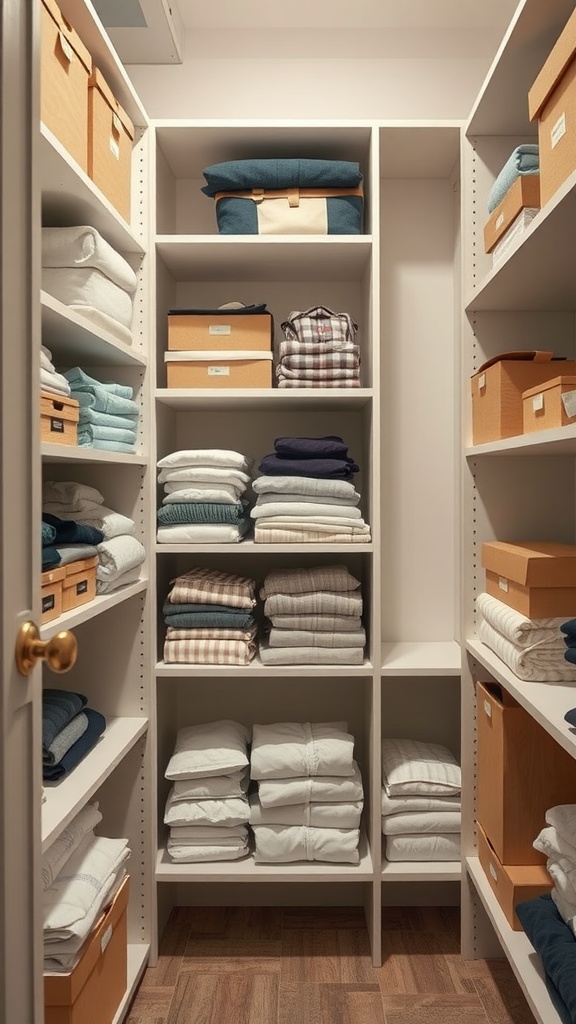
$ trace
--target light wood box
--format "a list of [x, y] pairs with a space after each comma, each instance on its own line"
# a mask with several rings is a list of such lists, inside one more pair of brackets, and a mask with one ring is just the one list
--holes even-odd
[[94, 599], [96, 595], [96, 569], [98, 562], [98, 558], [94, 557], [69, 563], [65, 567], [65, 577], [62, 584], [62, 590], [63, 612], [69, 611]]
[[533, 841], [546, 825], [545, 814], [549, 808], [558, 804], [574, 802], [576, 790], [576, 761], [498, 684], [477, 682], [477, 790], [476, 816], [502, 866], [545, 864], [546, 857], [533, 848]]
[[119, 1005], [126, 991], [127, 983], [127, 909], [130, 877], [126, 876], [111, 905], [103, 915], [84, 945], [81, 959], [70, 974], [44, 974], [44, 1024], [112, 1024]]
[[563, 427], [576, 421], [576, 408], [573, 416], [567, 416], [561, 396], [572, 391], [576, 391], [576, 376], [555, 378], [523, 393], [523, 427], [524, 433]]
[[544, 864], [518, 865], [503, 865], [494, 851], [481, 826], [477, 823], [477, 839], [479, 860], [489, 883], [511, 928], [516, 931], [522, 931], [523, 929], [514, 909], [518, 903], [535, 898], [553, 889], [553, 882]]
[[223, 389], [246, 388], [272, 388], [272, 354], [259, 352], [229, 352], [189, 352], [165, 353], [167, 388], [206, 388]]
[[63, 608], [63, 582], [66, 574], [64, 566], [57, 566], [53, 568], [45, 571], [41, 575], [41, 624], [47, 623], [57, 618], [62, 614]]
[[538, 120], [539, 163], [541, 183], [541, 201], [544, 206], [576, 168], [576, 60], [576, 9], [572, 14], [529, 92], [528, 99], [530, 120]]
[[92, 70], [92, 57], [72, 26], [63, 16], [55, 0], [41, 0], [40, 116], [42, 121], [84, 171], [88, 169], [88, 80]]
[[494, 541], [482, 544], [481, 563], [486, 572], [486, 592], [531, 619], [565, 615], [569, 617], [576, 615], [576, 546], [559, 544], [552, 542], [538, 542], [515, 544]]
[[484, 228], [485, 253], [490, 253], [523, 209], [540, 209], [540, 184], [539, 175], [525, 174], [519, 176], [490, 216]]
[[88, 172], [93, 181], [124, 219], [129, 222], [131, 218], [132, 147], [134, 138], [134, 125], [114, 95], [98, 68], [94, 68], [88, 84]]
[[507, 352], [503, 357], [484, 366], [471, 378], [473, 443], [479, 444], [523, 434], [523, 392], [558, 376], [560, 368], [567, 375], [576, 374], [576, 362], [550, 359], [551, 352], [537, 354], [548, 358], [541, 361], [519, 358], [506, 358]]
[[273, 322], [271, 313], [229, 315], [229, 311], [224, 311], [205, 314], [192, 312], [176, 311], [168, 313], [168, 349], [176, 351], [215, 351], [222, 350], [271, 352], [273, 343]]
[[41, 392], [40, 409], [41, 441], [65, 445], [77, 445], [77, 438], [79, 415], [79, 403], [75, 400], [65, 397], [60, 397], [48, 392]]

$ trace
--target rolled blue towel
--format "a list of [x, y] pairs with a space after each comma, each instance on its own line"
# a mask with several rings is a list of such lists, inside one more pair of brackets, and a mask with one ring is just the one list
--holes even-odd
[[138, 415], [116, 415], [97, 411], [93, 409], [82, 406], [79, 411], [79, 428], [86, 424], [93, 425], [136, 430], [138, 422]]
[[132, 387], [114, 382], [103, 382], [91, 377], [79, 367], [77, 366], [65, 371], [64, 375], [70, 384], [73, 390], [80, 390], [103, 389], [109, 393], [121, 398], [130, 399], [134, 396]]
[[487, 204], [489, 213], [493, 212], [520, 175], [539, 174], [539, 148], [537, 144], [523, 144], [515, 149], [498, 175], [489, 194]]
[[89, 392], [72, 389], [72, 396], [79, 403], [80, 411], [85, 408], [98, 412], [121, 416], [125, 415], [135, 417], [139, 415], [139, 405], [130, 399], [107, 392], [103, 387]]
[[78, 433], [78, 444], [85, 446], [91, 445], [93, 441], [115, 441], [134, 445], [136, 442], [136, 434], [135, 430], [127, 428], [118, 429], [120, 428], [86, 424], [79, 428]]

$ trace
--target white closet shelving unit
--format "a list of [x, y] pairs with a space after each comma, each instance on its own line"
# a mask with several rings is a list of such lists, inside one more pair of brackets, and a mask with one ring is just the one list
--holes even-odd
[[494, 268], [483, 248], [483, 227], [487, 217], [486, 197], [495, 178], [516, 144], [537, 140], [537, 126], [528, 119], [527, 93], [573, 9], [572, 0], [521, 0], [464, 131], [462, 160], [463, 296], [462, 378], [464, 447], [463, 484], [463, 617], [462, 736], [465, 814], [463, 824], [464, 868], [463, 891], [463, 955], [487, 956], [502, 946], [539, 1024], [552, 1024], [559, 1019], [546, 990], [541, 963], [524, 933], [511, 930], [480, 867], [475, 843], [475, 679], [495, 680], [507, 690], [563, 748], [576, 757], [576, 740], [563, 717], [566, 710], [576, 704], [576, 686], [521, 682], [475, 635], [474, 597], [485, 588], [480, 559], [481, 544], [485, 541], [543, 539], [575, 543], [576, 526], [574, 429], [552, 430], [475, 446], [471, 444], [470, 377], [485, 360], [502, 351], [546, 347], [574, 359], [575, 339], [576, 286], [572, 269], [573, 238], [576, 225], [576, 174], [572, 176], [534, 219], [518, 247]]
[[[132, 217], [127, 224], [44, 124], [37, 135], [39, 203], [43, 226], [91, 225], [132, 264], [138, 275], [132, 346], [128, 346], [43, 291], [39, 296], [38, 314], [39, 334], [59, 369], [78, 365], [97, 378], [131, 384], [141, 408], [137, 454], [131, 455], [46, 443], [40, 445], [42, 479], [81, 481], [101, 489], [106, 505], [135, 519], [138, 536], [147, 547], [147, 559], [137, 582], [71, 610], [40, 628], [44, 639], [63, 629], [74, 629], [78, 642], [78, 662], [67, 675], [55, 676], [46, 669], [43, 674], [44, 686], [75, 690], [86, 694], [89, 706], [105, 714], [107, 726], [101, 740], [69, 776], [56, 783], [44, 783], [46, 800], [42, 808], [41, 841], [43, 852], [90, 799], [98, 801], [103, 818], [97, 832], [107, 836], [127, 836], [132, 851], [128, 867], [131, 879], [128, 919], [128, 985], [115, 1019], [122, 1020], [147, 962], [155, 936], [153, 865], [148, 840], [152, 826], [152, 800], [150, 792], [150, 727], [154, 719], [150, 695], [151, 664], [149, 583], [153, 582], [154, 559], [150, 547], [149, 524], [150, 511], [147, 484], [151, 404], [148, 351], [150, 335], [148, 313], [150, 289], [148, 259], [148, 148], [150, 143], [147, 117], [89, 0], [60, 0], [60, 6], [75, 28], [136, 127], [132, 173]], [[39, 488], [36, 497], [40, 522]]]

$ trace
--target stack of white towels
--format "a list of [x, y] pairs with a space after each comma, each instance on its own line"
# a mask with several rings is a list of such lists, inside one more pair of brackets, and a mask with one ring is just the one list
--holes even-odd
[[388, 861], [460, 861], [461, 803], [461, 774], [459, 765], [450, 750], [445, 745], [409, 739], [393, 739], [383, 738], [382, 743], [382, 829], [385, 840], [385, 856]]
[[175, 747], [164, 776], [173, 783], [165, 808], [164, 823], [169, 827], [168, 852], [173, 861], [181, 863], [236, 860], [248, 854], [248, 832], [249, 806], [247, 795], [249, 778], [248, 729], [240, 723], [229, 720], [218, 720], [206, 724], [186, 727], [178, 731]]
[[46, 227], [42, 229], [42, 289], [73, 310], [87, 318], [97, 327], [107, 331], [126, 344], [132, 344], [132, 326], [134, 298], [137, 287], [137, 277], [129, 263], [91, 226], [82, 225], [69, 227]]
[[45, 481], [43, 485], [43, 495], [42, 510], [64, 520], [77, 522], [100, 530], [104, 535], [104, 541], [95, 547], [99, 561], [96, 571], [96, 594], [109, 593], [126, 584], [136, 582], [140, 576], [140, 568], [146, 557], [144, 546], [135, 536], [136, 528], [133, 520], [104, 506], [104, 497], [97, 489], [84, 484], [71, 481]]
[[530, 619], [487, 593], [482, 593], [477, 597], [476, 605], [479, 616], [478, 636], [480, 640], [494, 652], [518, 678], [527, 681], [576, 682], [576, 667], [565, 660], [564, 655], [566, 647], [560, 627], [567, 617]]
[[560, 915], [576, 935], [576, 804], [565, 804], [552, 807], [546, 811], [545, 819], [547, 826], [539, 834], [533, 844], [534, 848], [547, 856], [547, 869], [554, 883], [551, 895]]
[[40, 387], [42, 392], [48, 392], [57, 396], [69, 398], [71, 393], [70, 385], [67, 379], [62, 374], [58, 373], [52, 361], [53, 357], [52, 353], [46, 346], [42, 345], [40, 356]]
[[131, 853], [126, 838], [114, 839], [95, 836], [94, 829], [103, 818], [96, 804], [87, 804], [74, 818], [43, 855], [42, 865], [44, 946], [44, 971], [51, 973], [69, 973], [80, 958], [83, 946], [102, 913], [111, 902], [126, 877], [125, 865]]
[[286, 863], [298, 861], [320, 861], [355, 864], [359, 863], [359, 829], [363, 803], [363, 792], [360, 772], [354, 757], [354, 737], [349, 733], [345, 722], [328, 723], [280, 723], [268, 725], [253, 725], [250, 774], [258, 785], [258, 792], [250, 798], [250, 822], [255, 838], [255, 861], [263, 863]]
[[164, 485], [165, 495], [157, 515], [158, 525], [157, 538], [159, 543], [238, 543], [252, 526], [246, 494], [251, 482], [250, 470], [253, 460], [233, 450], [213, 449], [179, 450], [162, 458], [157, 464], [159, 470], [158, 483]]
[[356, 665], [363, 663], [366, 637], [361, 621], [363, 603], [359, 582], [343, 564], [273, 571], [266, 576], [259, 595], [264, 601], [264, 611], [271, 624], [268, 639], [260, 642], [260, 658], [265, 665], [311, 664], [333, 664]]

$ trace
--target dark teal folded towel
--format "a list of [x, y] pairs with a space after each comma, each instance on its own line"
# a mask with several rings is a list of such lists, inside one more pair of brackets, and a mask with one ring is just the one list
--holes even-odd
[[312, 159], [252, 159], [228, 161], [212, 165], [204, 169], [203, 173], [207, 183], [201, 190], [204, 194], [213, 197], [220, 191], [240, 191], [253, 188], [280, 189], [299, 187], [312, 188], [330, 187], [335, 188], [359, 186], [362, 180], [359, 164], [351, 161]]
[[42, 514], [43, 523], [47, 524], [55, 530], [55, 540], [57, 545], [68, 544], [83, 544], [96, 546], [104, 541], [104, 533], [97, 529], [72, 520], [65, 521], [54, 515], [47, 513]]
[[42, 740], [43, 750], [47, 751], [57, 734], [86, 706], [87, 698], [82, 694], [71, 691], [49, 688], [45, 688], [42, 694]]
[[47, 545], [42, 548], [42, 571], [47, 571], [47, 570], [55, 567], [61, 563], [61, 556], [56, 547], [51, 545]]
[[88, 719], [88, 727], [81, 737], [70, 747], [59, 763], [53, 766], [43, 766], [43, 779], [47, 781], [55, 781], [70, 772], [89, 752], [96, 744], [99, 738], [105, 730], [106, 720], [102, 714], [94, 710], [86, 708], [85, 713]]
[[242, 502], [226, 504], [222, 503], [188, 502], [171, 503], [160, 508], [157, 513], [157, 520], [160, 525], [189, 524], [240, 524], [246, 520], [249, 505]]
[[166, 626], [185, 629], [202, 628], [214, 628], [249, 629], [255, 625], [254, 617], [249, 611], [228, 609], [224, 611], [210, 611], [167, 614], [164, 619]]
[[52, 544], [56, 537], [56, 529], [51, 525], [43, 520], [42, 523], [42, 545], [47, 546]]

